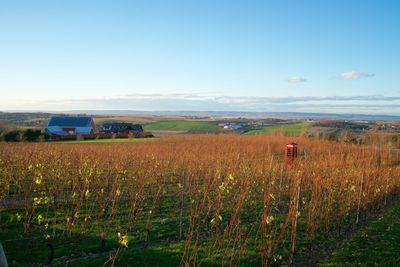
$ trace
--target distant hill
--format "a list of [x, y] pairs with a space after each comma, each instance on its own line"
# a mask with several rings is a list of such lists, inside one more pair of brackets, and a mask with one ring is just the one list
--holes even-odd
[[20, 125], [22, 121], [24, 126], [40, 126], [44, 125], [48, 118], [56, 114], [75, 114], [96, 115], [119, 116], [123, 115], [166, 116], [190, 117], [197, 118], [214, 118], [218, 119], [225, 118], [245, 118], [254, 119], [271, 118], [287, 120], [316, 120], [327, 119], [350, 120], [375, 121], [400, 121], [400, 116], [392, 115], [345, 114], [323, 113], [308, 113], [286, 112], [252, 112], [230, 111], [147, 111], [125, 110], [74, 110], [70, 111], [49, 111], [45, 112], [31, 111], [26, 111], [0, 112], [0, 121], [3, 121]]
[[346, 114], [324, 113], [308, 113], [286, 112], [253, 112], [231, 111], [146, 111], [124, 110], [80, 110], [78, 111], [64, 111], [64, 113], [83, 113], [97, 115], [153, 115], [182, 116], [205, 117], [210, 117], [251, 118], [268, 118], [291, 119], [300, 119], [298, 120], [311, 119], [317, 120], [320, 119], [331, 119], [354, 120], [384, 121], [396, 121], [400, 120], [400, 116], [393, 115], [365, 114]]

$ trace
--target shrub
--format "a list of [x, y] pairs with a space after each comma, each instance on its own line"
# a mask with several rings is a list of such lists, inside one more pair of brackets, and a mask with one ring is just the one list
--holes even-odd
[[353, 134], [352, 130], [349, 128], [347, 128], [345, 134], [344, 132], [344, 136], [343, 141], [348, 144], [357, 144], [358, 142], [356, 138]]
[[325, 136], [325, 140], [332, 141], [338, 141], [338, 138], [336, 134], [334, 133], [327, 133]]
[[15, 131], [11, 131], [4, 134], [4, 141], [13, 142], [17, 142], [21, 140], [21, 132], [17, 130], [13, 130]]
[[40, 130], [34, 129], [26, 129], [24, 132], [25, 140], [30, 142], [34, 142], [39, 140], [38, 139], [42, 133]]

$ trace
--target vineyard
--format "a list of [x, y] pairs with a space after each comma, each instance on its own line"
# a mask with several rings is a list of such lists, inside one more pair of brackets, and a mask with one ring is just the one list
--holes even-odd
[[[0, 143], [0, 239], [10, 266], [41, 266], [47, 264], [54, 266], [188, 266], [278, 266], [285, 262], [289, 267], [292, 263], [315, 262], [322, 255], [321, 248], [329, 249], [336, 241], [344, 239], [374, 216], [398, 200], [400, 191], [400, 168], [399, 155], [370, 146], [348, 145], [335, 142], [275, 136], [268, 137], [258, 136], [193, 135], [159, 138], [151, 142], [66, 144], [46, 143]], [[285, 166], [284, 146], [289, 140], [299, 143], [299, 156], [291, 166]]]

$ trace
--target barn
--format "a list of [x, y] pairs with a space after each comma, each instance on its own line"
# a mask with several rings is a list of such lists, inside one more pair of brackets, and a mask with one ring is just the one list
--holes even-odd
[[50, 119], [46, 128], [45, 131], [53, 137], [69, 135], [86, 134], [93, 134], [95, 131], [95, 124], [93, 118], [89, 116], [58, 116], [50, 118]]

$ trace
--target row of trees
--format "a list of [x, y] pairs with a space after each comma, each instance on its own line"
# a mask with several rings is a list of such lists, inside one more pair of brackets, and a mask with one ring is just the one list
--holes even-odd
[[16, 142], [25, 141], [32, 142], [43, 141], [48, 138], [48, 134], [45, 133], [40, 130], [36, 129], [26, 129], [24, 130], [15, 130], [7, 131], [0, 133], [0, 140], [11, 142]]

